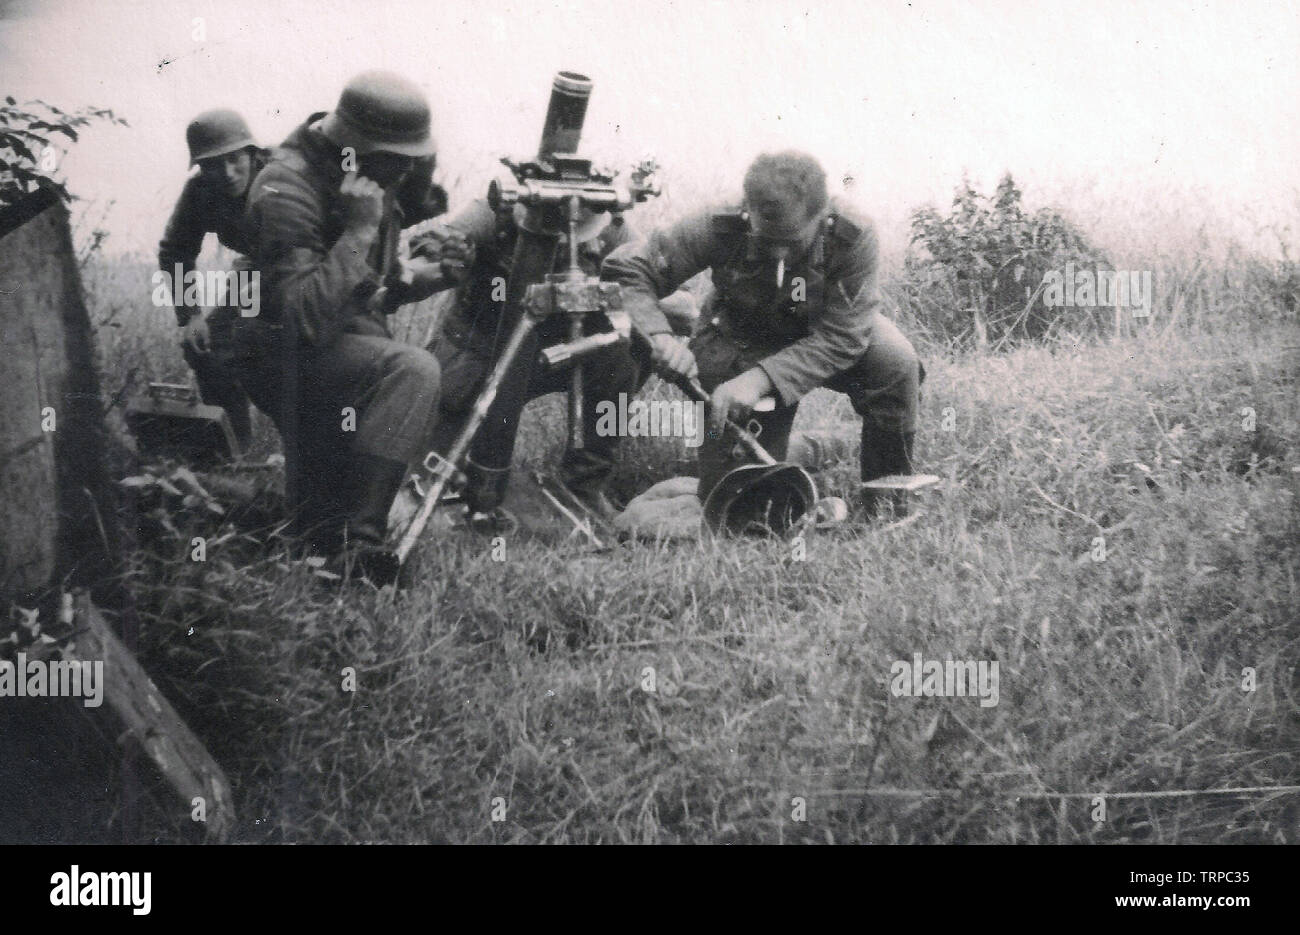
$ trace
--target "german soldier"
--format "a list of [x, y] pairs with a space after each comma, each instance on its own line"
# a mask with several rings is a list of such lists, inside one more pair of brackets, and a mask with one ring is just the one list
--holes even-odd
[[197, 166], [199, 171], [188, 178], [168, 222], [157, 253], [161, 270], [171, 278], [177, 324], [182, 328], [182, 352], [194, 373], [204, 402], [224, 408], [241, 449], [247, 450], [251, 439], [250, 399], [233, 375], [220, 365], [217, 349], [228, 341], [235, 310], [229, 305], [216, 307], [205, 316], [202, 310], [186, 306], [182, 300], [184, 276], [194, 269], [206, 235], [214, 232], [222, 245], [244, 256], [250, 252], [249, 241], [241, 225], [252, 180], [265, 164], [270, 152], [258, 146], [242, 116], [233, 110], [218, 109], [205, 112], [192, 119], [186, 131], [191, 167]]
[[[819, 385], [846, 394], [862, 420], [860, 462], [862, 480], [911, 471], [922, 369], [911, 343], [879, 310], [877, 236], [871, 223], [838, 199], [828, 197], [825, 172], [810, 155], [789, 151], [759, 156], [746, 172], [743, 203], [694, 215], [652, 235], [647, 241], [618, 249], [605, 261], [602, 277], [624, 285], [624, 304], [638, 330], [650, 339], [655, 367], [671, 376], [697, 377], [711, 396], [711, 427], [700, 450], [700, 495], [702, 500], [736, 463], [721, 436], [723, 418], [747, 419], [760, 399], [772, 395], [778, 404], [772, 412], [753, 414], [761, 426], [761, 442], [777, 460], [784, 458], [799, 400]], [[701, 314], [703, 323], [688, 347], [674, 336], [655, 302], [704, 269], [711, 270], [715, 293]], [[865, 505], [872, 514], [878, 502], [868, 493]]]
[[361, 557], [361, 572], [379, 581], [397, 571], [383, 552], [389, 507], [409, 467], [427, 452], [438, 417], [439, 367], [431, 353], [392, 339], [384, 314], [431, 293], [442, 274], [433, 264], [397, 260], [400, 230], [445, 207], [445, 200], [431, 182], [434, 154], [429, 106], [422, 92], [407, 80], [386, 72], [367, 72], [349, 81], [334, 112], [314, 114], [279, 147], [253, 186], [247, 216], [255, 263], [266, 284], [261, 316], [237, 320], [237, 354], [250, 396], [275, 421], [285, 446], [291, 506], [315, 553]]
[[[508, 208], [496, 213], [484, 200], [477, 200], [412, 243], [412, 254], [465, 265], [464, 283], [457, 304], [448, 314], [430, 348], [439, 360], [443, 374], [442, 419], [433, 449], [447, 452], [472, 407], [492, 367], [492, 355], [518, 231], [516, 220]], [[565, 451], [560, 470], [560, 482], [599, 517], [610, 519], [618, 512], [605, 495], [619, 439], [596, 432], [598, 401], [617, 400], [620, 393], [633, 396], [649, 372], [648, 360], [638, 361], [624, 344], [600, 351], [583, 362], [587, 378], [584, 384], [584, 449]], [[578, 232], [580, 265], [588, 275], [597, 276], [602, 260], [615, 248], [633, 239], [624, 216], [585, 211]], [[567, 372], [536, 373], [529, 389], [530, 399], [569, 388]], [[542, 347], [568, 340], [568, 321], [558, 315], [542, 323], [539, 335]], [[568, 267], [568, 250], [563, 239], [556, 258], [556, 272]], [[480, 478], [491, 487], [502, 487], [501, 479]], [[471, 477], [482, 468], [472, 463], [467, 470]]]

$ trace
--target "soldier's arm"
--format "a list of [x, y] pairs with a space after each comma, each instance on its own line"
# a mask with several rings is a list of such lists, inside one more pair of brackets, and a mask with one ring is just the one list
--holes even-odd
[[326, 209], [317, 193], [298, 175], [273, 164], [259, 174], [249, 200], [247, 221], [255, 244], [254, 259], [268, 293], [269, 304], [280, 310], [286, 324], [295, 326], [299, 340], [314, 346], [326, 346], [341, 334], [348, 321], [379, 286], [378, 277], [366, 261], [375, 237], [369, 230], [347, 230], [328, 248], [323, 239]]
[[700, 213], [654, 232], [645, 240], [627, 242], [614, 250], [602, 263], [601, 279], [621, 284], [623, 295], [623, 304], [635, 327], [644, 335], [673, 334], [673, 329], [657, 303], [695, 275], [712, 266], [712, 240], [711, 213]]
[[172, 278], [178, 263], [181, 268], [182, 280], [172, 280], [173, 303], [178, 325], [184, 326], [195, 311], [188, 308], [183, 304], [183, 275], [194, 268], [206, 234], [206, 229], [199, 177], [195, 176], [188, 179], [168, 221], [159, 247], [158, 258], [160, 270]]
[[418, 299], [457, 286], [469, 275], [473, 266], [493, 262], [491, 255], [496, 248], [496, 216], [485, 200], [480, 199], [472, 202], [449, 218], [442, 220], [411, 238], [410, 253], [413, 259], [441, 265], [441, 275], [431, 278], [424, 289], [419, 290]]
[[434, 225], [426, 234], [439, 242], [458, 236], [465, 239], [477, 250], [489, 249], [494, 242], [496, 231], [496, 215], [484, 199], [476, 199], [455, 213]]
[[784, 405], [792, 404], [836, 374], [851, 367], [869, 348], [872, 322], [880, 303], [878, 280], [878, 244], [876, 234], [869, 222], [860, 222], [860, 235], [855, 242], [834, 244], [831, 265], [826, 274], [824, 309], [811, 311], [810, 335], [761, 361], [759, 365], [768, 376]]

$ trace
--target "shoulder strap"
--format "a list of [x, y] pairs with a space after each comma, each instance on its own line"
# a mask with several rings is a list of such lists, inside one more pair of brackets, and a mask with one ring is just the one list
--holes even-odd
[[827, 218], [823, 244], [821, 273], [823, 282], [822, 298], [824, 315], [832, 293], [829, 274], [837, 247], [843, 243], [853, 243], [861, 236], [861, 229], [850, 220], [842, 215], [832, 211]]
[[742, 211], [713, 212], [710, 217], [711, 229], [716, 234], [743, 234], [749, 231], [748, 214]]
[[[832, 212], [826, 217], [822, 239], [821, 271], [823, 283], [828, 283], [828, 272], [831, 266], [831, 258], [834, 251], [834, 246], [838, 238], [843, 221], [838, 214]], [[829, 288], [823, 288], [823, 298], [824, 302], [829, 292]]]

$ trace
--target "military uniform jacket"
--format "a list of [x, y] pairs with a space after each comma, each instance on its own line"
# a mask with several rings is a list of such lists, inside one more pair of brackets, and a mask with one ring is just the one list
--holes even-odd
[[848, 370], [867, 350], [880, 302], [878, 282], [878, 243], [873, 224], [849, 206], [832, 198], [831, 211], [805, 256], [788, 258], [782, 284], [778, 287], [776, 262], [760, 254], [744, 214], [735, 205], [699, 213], [654, 233], [645, 241], [622, 246], [604, 261], [602, 277], [623, 285], [623, 304], [639, 331], [647, 335], [672, 332], [657, 303], [699, 272], [711, 269], [714, 292], [709, 326], [760, 357], [758, 364], [769, 377], [783, 405], [790, 405], [837, 373]]
[[[207, 233], [215, 233], [222, 245], [241, 255], [247, 255], [252, 249], [243, 222], [246, 204], [246, 197], [234, 198], [215, 188], [198, 172], [189, 177], [167, 223], [158, 254], [159, 268], [170, 275], [179, 263], [183, 275], [193, 269]], [[252, 152], [250, 172], [254, 179], [269, 157], [269, 150], [259, 150]], [[173, 284], [178, 321], [183, 325], [192, 312], [180, 302], [181, 290], [178, 284]]]
[[380, 314], [368, 314], [365, 304], [393, 268], [401, 229], [426, 219], [446, 205], [440, 189], [423, 184], [432, 166], [413, 174], [422, 197], [418, 204], [407, 204], [403, 188], [387, 192], [378, 235], [373, 245], [364, 245], [345, 231], [345, 218], [338, 191], [345, 174], [339, 148], [311, 126], [325, 114], [314, 114], [279, 146], [252, 186], [245, 221], [253, 245], [254, 268], [261, 272], [262, 306], [260, 315], [265, 325], [282, 328], [308, 347], [326, 347], [346, 330], [385, 336], [388, 331]]

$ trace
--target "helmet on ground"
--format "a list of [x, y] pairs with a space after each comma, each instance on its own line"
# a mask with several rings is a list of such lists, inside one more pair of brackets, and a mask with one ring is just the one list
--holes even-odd
[[768, 464], [746, 464], [729, 471], [706, 496], [703, 506], [705, 524], [715, 533], [736, 536], [754, 533], [786, 537], [802, 529], [802, 521], [816, 510], [817, 498], [815, 485], [810, 475], [800, 466], [788, 463]]

